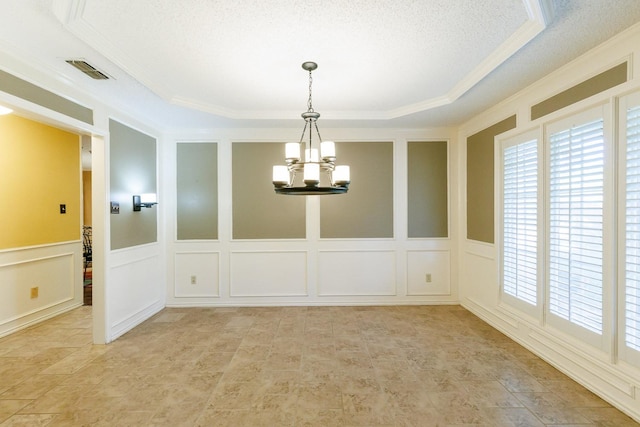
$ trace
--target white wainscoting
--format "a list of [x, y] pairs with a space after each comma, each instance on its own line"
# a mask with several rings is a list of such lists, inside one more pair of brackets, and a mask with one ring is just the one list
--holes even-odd
[[216, 251], [204, 252], [184, 252], [176, 253], [174, 258], [175, 268], [175, 279], [174, 297], [179, 298], [187, 298], [194, 297], [198, 298], [215, 297], [220, 297], [220, 291], [219, 287], [220, 279], [220, 253]]
[[165, 306], [166, 294], [164, 286], [165, 282], [165, 276], [164, 267], [158, 244], [152, 244], [111, 251], [112, 262], [106, 291], [107, 297], [107, 307], [109, 323], [108, 342], [120, 336], [161, 310]]
[[[450, 262], [450, 252], [447, 250], [419, 251], [412, 250], [407, 252], [407, 295], [451, 295], [451, 290], [450, 273], [451, 269]], [[430, 282], [426, 279], [428, 274]]]
[[230, 296], [235, 297], [304, 296], [308, 296], [307, 283], [307, 251], [232, 251], [230, 255]]
[[499, 299], [499, 288], [498, 259], [495, 255], [496, 250], [484, 244], [468, 244], [464, 251], [463, 266], [463, 280], [460, 285], [464, 296], [460, 304], [495, 328], [516, 341], [598, 395], [635, 418], [640, 420], [640, 395], [635, 391], [640, 384], [640, 380], [635, 369], [622, 369], [619, 363], [613, 363], [610, 356], [596, 350], [568, 335], [558, 330], [541, 324], [540, 320], [529, 316], [502, 304]]
[[393, 296], [397, 295], [396, 276], [396, 251], [320, 251], [318, 255], [318, 296]]
[[491, 307], [471, 298], [466, 298], [461, 302], [464, 307], [492, 326], [531, 351], [590, 390], [636, 419], [640, 421], [640, 379], [634, 369], [623, 369], [619, 366], [613, 364], [607, 359], [602, 359], [595, 356], [580, 343], [574, 341], [572, 337], [562, 334], [555, 330], [547, 330], [539, 324], [527, 321], [498, 307]]
[[[6, 335], [46, 319], [82, 305], [82, 254], [80, 242], [67, 242], [59, 244], [41, 246], [0, 252], [0, 336]], [[38, 288], [38, 296], [31, 299], [31, 290], [34, 286]]]
[[462, 267], [460, 273], [461, 279], [459, 285], [461, 295], [465, 295], [468, 298], [478, 301], [487, 306], [497, 306], [499, 295], [499, 284], [497, 262], [495, 258], [495, 249], [493, 245], [477, 242], [467, 241], [464, 247]]

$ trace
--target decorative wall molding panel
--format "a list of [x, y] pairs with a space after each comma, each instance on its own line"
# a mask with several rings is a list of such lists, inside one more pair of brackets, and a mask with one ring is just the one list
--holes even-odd
[[450, 273], [451, 269], [450, 262], [450, 251], [446, 250], [440, 250], [436, 251], [407, 251], [407, 295], [451, 295]]
[[107, 334], [108, 341], [112, 341], [163, 308], [166, 297], [165, 264], [158, 244], [146, 244], [111, 252], [111, 264], [109, 285], [106, 290], [106, 297], [107, 307], [111, 313]]
[[175, 266], [175, 279], [174, 297], [179, 298], [193, 297], [197, 298], [220, 297], [219, 282], [219, 273], [220, 269], [219, 265], [220, 253], [212, 251], [210, 252], [190, 252], [176, 253], [174, 258]]
[[82, 305], [82, 255], [80, 242], [67, 242], [60, 244], [46, 245], [8, 252], [0, 252], [0, 313], [0, 336], [6, 335], [38, 322]]
[[307, 286], [307, 251], [241, 252], [237, 251], [230, 254], [230, 297], [303, 296], [308, 295]]
[[318, 255], [318, 296], [388, 296], [397, 295], [396, 276], [396, 251], [320, 251]]

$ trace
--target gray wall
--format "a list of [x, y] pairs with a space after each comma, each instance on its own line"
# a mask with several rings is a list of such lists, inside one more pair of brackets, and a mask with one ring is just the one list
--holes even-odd
[[202, 239], [218, 239], [218, 189], [217, 144], [211, 143], [178, 143], [176, 152], [177, 172], [177, 240]]
[[431, 141], [427, 142], [408, 142], [408, 160], [407, 164], [408, 176], [408, 238], [435, 238], [448, 237], [448, 154], [446, 141]]
[[627, 81], [628, 72], [627, 69], [627, 62], [622, 63], [587, 80], [553, 96], [531, 107], [531, 119], [533, 120], [541, 117], [608, 89], [614, 87]]
[[305, 201], [306, 197], [278, 195], [274, 192], [272, 181], [272, 166], [284, 164], [285, 148], [285, 143], [253, 143], [233, 142], [232, 147], [232, 179], [233, 239], [268, 239], [305, 238], [306, 234]]
[[467, 138], [467, 238], [488, 243], [494, 243], [494, 136], [516, 127], [516, 116], [514, 115]]
[[[490, 127], [467, 138], [467, 238], [494, 244], [494, 136], [516, 127], [516, 116], [514, 115]], [[568, 106], [572, 104], [625, 82], [628, 76], [628, 62], [623, 62], [585, 81], [531, 106], [531, 119], [533, 120]]]
[[351, 178], [352, 183], [347, 194], [326, 196], [321, 197], [321, 213], [320, 218], [321, 238], [393, 238], [393, 142], [336, 142], [336, 148], [337, 164], [346, 164], [350, 166]]
[[93, 124], [93, 112], [92, 110], [30, 83], [1, 70], [0, 71], [0, 90], [26, 100], [89, 124]]
[[114, 250], [153, 242], [157, 242], [157, 205], [150, 208], [143, 208], [138, 212], [133, 211], [132, 196], [144, 193], [157, 193], [156, 178], [156, 139], [116, 121], [110, 119], [109, 124], [110, 139], [110, 201], [120, 203], [120, 214], [110, 214], [111, 224], [111, 249]]

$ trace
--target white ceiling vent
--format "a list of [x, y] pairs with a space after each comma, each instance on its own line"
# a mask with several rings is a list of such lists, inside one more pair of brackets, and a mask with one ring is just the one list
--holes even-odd
[[110, 77], [105, 73], [100, 71], [93, 66], [88, 63], [84, 60], [78, 59], [71, 59], [65, 61], [93, 79], [100, 80], [106, 80]]

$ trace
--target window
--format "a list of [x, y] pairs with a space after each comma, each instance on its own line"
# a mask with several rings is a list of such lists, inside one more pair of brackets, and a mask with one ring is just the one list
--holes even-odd
[[625, 183], [625, 226], [624, 230], [625, 254], [623, 303], [624, 313], [623, 324], [624, 346], [635, 351], [640, 351], [640, 105], [635, 105], [626, 109], [626, 129], [621, 130], [626, 136], [625, 162], [626, 166]]
[[597, 335], [603, 334], [603, 259], [604, 251], [603, 236], [605, 165], [604, 123], [600, 108], [598, 117], [572, 124], [562, 123], [549, 127], [549, 190], [548, 303], [548, 313]]
[[620, 97], [616, 116], [620, 123], [616, 132], [611, 126], [610, 118], [615, 116], [609, 103], [548, 123], [533, 131], [499, 139], [497, 182], [502, 187], [496, 192], [500, 210], [500, 302], [538, 320], [540, 324], [562, 332], [565, 338], [593, 346], [605, 353], [611, 353], [614, 342], [618, 352], [610, 356], [640, 368], [640, 91]]
[[518, 142], [523, 138], [516, 138], [511, 142], [504, 143], [502, 154], [502, 208], [503, 212], [502, 235], [502, 287], [503, 293], [533, 306], [537, 305], [538, 263], [538, 226], [538, 139], [529, 139], [524, 142]]

